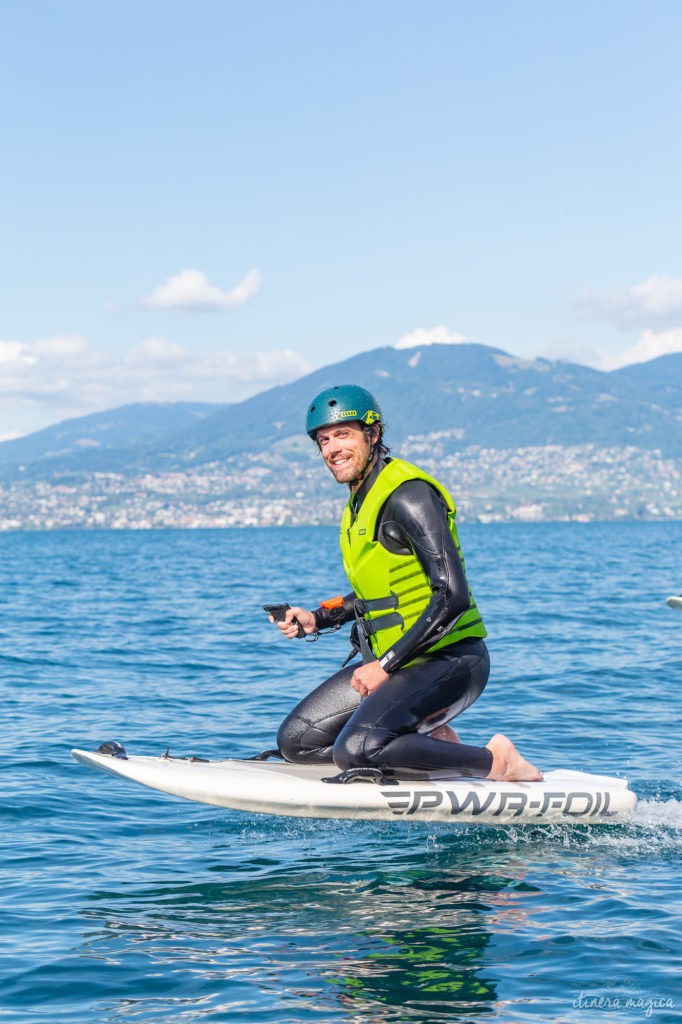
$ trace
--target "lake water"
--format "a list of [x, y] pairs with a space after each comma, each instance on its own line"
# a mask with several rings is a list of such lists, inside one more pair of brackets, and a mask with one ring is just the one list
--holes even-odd
[[4, 1022], [111, 1022], [117, 1024], [240, 1022], [375, 1024], [450, 1022], [669, 1022], [682, 1019], [680, 854], [682, 850], [682, 615], [665, 606], [665, 596], [682, 591], [682, 523], [462, 525], [469, 578], [490, 631], [492, 678], [482, 698], [457, 723], [463, 740], [483, 744], [494, 731], [504, 731], [542, 768], [571, 767], [628, 777], [641, 802], [631, 824], [500, 827], [300, 820], [231, 812], [181, 801], [85, 769], [69, 756], [72, 745], [92, 749], [115, 737], [131, 752], [242, 756], [272, 746], [277, 725], [296, 700], [339, 665], [348, 651], [346, 630], [313, 644], [284, 641], [268, 623], [261, 604], [281, 600], [309, 605], [346, 590], [334, 528], [185, 532], [65, 532], [0, 534], [0, 683], [3, 707], [0, 1018]]

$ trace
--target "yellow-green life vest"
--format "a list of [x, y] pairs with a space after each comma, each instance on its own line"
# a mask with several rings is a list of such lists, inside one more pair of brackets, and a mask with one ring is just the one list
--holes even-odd
[[[460, 558], [464, 564], [455, 523], [456, 509], [452, 498], [442, 485], [417, 467], [400, 459], [392, 459], [380, 473], [363, 501], [356, 519], [352, 523], [351, 502], [347, 504], [341, 521], [340, 543], [345, 569], [354, 591], [360, 602], [363, 621], [359, 624], [368, 634], [375, 656], [380, 659], [411, 627], [426, 608], [433, 594], [429, 580], [417, 558], [412, 554], [395, 554], [386, 549], [375, 537], [378, 517], [387, 500], [400, 484], [409, 480], [423, 480], [435, 488], [447, 504], [449, 528]], [[429, 653], [468, 637], [486, 637], [486, 630], [470, 590], [470, 606], [443, 635], [429, 649]]]

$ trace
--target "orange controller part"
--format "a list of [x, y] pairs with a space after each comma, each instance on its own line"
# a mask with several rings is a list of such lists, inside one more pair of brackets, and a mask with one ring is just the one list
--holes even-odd
[[328, 610], [334, 609], [335, 608], [342, 607], [344, 599], [342, 596], [337, 596], [320, 602], [320, 606]]

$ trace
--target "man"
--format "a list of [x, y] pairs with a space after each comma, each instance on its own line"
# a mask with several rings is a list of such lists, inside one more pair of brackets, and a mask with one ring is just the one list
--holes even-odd
[[514, 781], [542, 779], [540, 771], [524, 759], [507, 737], [496, 733], [485, 747], [464, 745], [447, 723], [478, 699], [487, 682], [489, 667], [485, 628], [468, 585], [456, 529], [454, 503], [444, 487], [417, 467], [391, 456], [383, 441], [384, 421], [377, 401], [368, 391], [355, 385], [342, 385], [322, 391], [308, 408], [306, 428], [336, 480], [351, 491], [341, 524], [341, 550], [353, 592], [324, 603], [313, 612], [294, 605], [278, 625], [285, 637], [316, 633], [355, 619], [354, 631], [364, 664], [344, 667], [305, 698], [280, 726], [277, 746], [286, 760], [302, 763], [334, 762], [341, 769], [373, 768], [450, 769], [472, 777]]

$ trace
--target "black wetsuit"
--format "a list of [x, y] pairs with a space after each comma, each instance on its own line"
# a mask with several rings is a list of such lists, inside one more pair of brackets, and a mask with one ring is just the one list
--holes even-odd
[[[410, 480], [400, 485], [387, 500], [377, 520], [377, 540], [392, 553], [415, 553], [431, 584], [432, 597], [423, 613], [380, 663], [391, 677], [364, 699], [349, 685], [356, 665], [344, 667], [304, 698], [283, 722], [278, 733], [278, 746], [285, 759], [300, 763], [334, 763], [343, 770], [358, 767], [431, 769], [454, 769], [473, 777], [487, 777], [493, 762], [489, 749], [434, 739], [428, 734], [469, 707], [486, 687], [490, 659], [483, 639], [467, 638], [429, 654], [428, 650], [442, 635], [442, 627], [448, 626], [469, 607], [469, 592], [465, 574], [448, 525], [446, 506], [437, 491], [423, 480]], [[354, 619], [355, 594], [348, 594], [339, 609], [315, 611], [318, 629]], [[386, 463], [380, 460], [354, 496], [355, 513]]]

